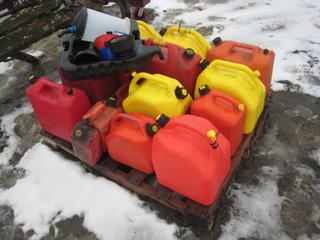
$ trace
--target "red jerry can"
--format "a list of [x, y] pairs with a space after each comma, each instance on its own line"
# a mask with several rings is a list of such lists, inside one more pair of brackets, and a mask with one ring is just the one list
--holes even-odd
[[95, 104], [82, 118], [83, 120], [87, 119], [89, 125], [97, 129], [100, 135], [104, 151], [106, 151], [106, 148], [104, 144], [104, 140], [109, 131], [110, 127], [111, 119], [117, 114], [122, 112], [122, 108], [116, 107], [116, 98], [112, 97], [100, 101]]
[[72, 145], [75, 155], [83, 162], [88, 165], [93, 166], [95, 165], [97, 161], [101, 158], [103, 154], [103, 150], [102, 141], [98, 130], [88, 124], [88, 120], [83, 120], [78, 122], [75, 127], [73, 131], [72, 138]]
[[135, 113], [129, 115], [121, 113], [118, 114], [112, 119], [110, 131], [105, 140], [108, 151], [110, 156], [115, 160], [138, 170], [148, 174], [154, 172], [153, 167], [151, 159], [152, 139], [152, 135], [159, 129], [152, 118], [145, 116], [141, 114]]
[[272, 79], [272, 75], [275, 56], [274, 51], [260, 48], [259, 46], [242, 43], [237, 42], [233, 41], [222, 41], [219, 37], [215, 39], [214, 38], [213, 42], [215, 46], [212, 47], [208, 55], [208, 59], [211, 61], [218, 59], [233, 62], [242, 64], [246, 65], [254, 71], [258, 70], [261, 75], [261, 80], [266, 88], [266, 93], [269, 91]]
[[88, 79], [78, 80], [72, 81], [65, 78], [63, 73], [61, 70], [60, 66], [58, 64], [58, 70], [63, 85], [80, 89], [84, 91], [88, 96], [92, 105], [108, 96], [112, 95], [116, 88], [116, 81], [114, 77], [107, 77], [96, 79]]
[[231, 162], [229, 141], [221, 134], [217, 128], [206, 119], [192, 115], [183, 115], [170, 119], [164, 115], [160, 115], [157, 119], [157, 123], [162, 128], [157, 132], [153, 138], [152, 155], [152, 160], [157, 179], [159, 183], [203, 205], [209, 205], [213, 203], [216, 198], [223, 183], [230, 170]]
[[141, 71], [149, 73], [157, 73], [165, 75], [176, 79], [186, 88], [190, 95], [193, 95], [196, 82], [198, 76], [201, 71], [200, 63], [202, 59], [200, 55], [196, 54], [192, 49], [185, 49], [181, 47], [174, 44], [166, 43], [155, 40], [151, 38], [146, 41], [145, 45], [149, 46], [154, 45], [160, 45], [163, 56], [163, 60], [158, 55], [154, 55], [148, 67]]
[[33, 85], [27, 88], [26, 93], [33, 108], [37, 119], [42, 129], [58, 137], [70, 142], [73, 129], [76, 123], [80, 120], [83, 115], [90, 107], [90, 103], [86, 94], [81, 90], [60, 85], [45, 78], [40, 78]]
[[124, 83], [115, 91], [115, 95], [114, 93], [116, 100], [116, 106], [120, 108], [122, 107], [122, 103], [124, 99], [128, 96], [129, 88], [130, 83]]
[[235, 153], [242, 140], [244, 123], [245, 116], [246, 112], [245, 107], [241, 102], [234, 98], [227, 95], [220, 91], [216, 90], [212, 90], [206, 85], [199, 87], [199, 92], [201, 96], [194, 100], [191, 106], [191, 114], [202, 117], [207, 119], [218, 128], [223, 135], [229, 140], [231, 148], [231, 156]]

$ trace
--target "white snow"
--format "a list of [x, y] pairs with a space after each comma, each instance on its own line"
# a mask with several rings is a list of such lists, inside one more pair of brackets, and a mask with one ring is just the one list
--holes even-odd
[[259, 239], [276, 239], [287, 240], [291, 239], [281, 230], [279, 211], [282, 198], [278, 196], [277, 181], [277, 168], [263, 167], [262, 169], [263, 173], [260, 177], [258, 186], [242, 184], [235, 184], [235, 186], [231, 193], [232, 197], [235, 202], [233, 207], [235, 211], [231, 212], [230, 220], [222, 228], [223, 232], [219, 239], [222, 240], [236, 240], [240, 238], [248, 238], [253, 237]]
[[[276, 58], [273, 75], [273, 81], [272, 88], [276, 90], [283, 90], [285, 86], [277, 81], [282, 80], [286, 80], [301, 87], [302, 92], [316, 96], [320, 96], [320, 82], [319, 84], [320, 70], [320, 1], [314, 0], [267, 0], [263, 1], [253, 0], [231, 0], [218, 4], [210, 4], [210, 1], [202, 1], [196, 4], [187, 5], [179, 1], [172, 1], [158, 0], [150, 2], [152, 6], [160, 12], [160, 16], [154, 21], [154, 25], [159, 26], [165, 26], [166, 24], [175, 23], [182, 18], [185, 23], [185, 27], [197, 27], [213, 25], [214, 29], [213, 35], [206, 38], [210, 41], [218, 35], [227, 40], [232, 40], [259, 45], [264, 48], [273, 49], [276, 53]], [[163, 13], [163, 10], [169, 8], [181, 9], [181, 13], [172, 18]], [[295, 55], [294, 50], [303, 50]], [[312, 60], [313, 64], [307, 63]], [[190, 7], [193, 8], [191, 12]]]
[[31, 49], [26, 52], [26, 53], [33, 56], [38, 58], [43, 56], [44, 54], [44, 52], [40, 50]]
[[0, 62], [0, 75], [4, 74], [13, 68], [13, 61], [8, 61], [10, 62]]
[[1, 117], [2, 121], [1, 126], [2, 124], [2, 129], [5, 129], [5, 133], [8, 138], [6, 142], [7, 145], [0, 154], [0, 165], [5, 165], [7, 164], [14, 153], [19, 142], [19, 138], [16, 135], [14, 131], [14, 127], [15, 125], [14, 121], [17, 116], [24, 113], [28, 113], [32, 112], [32, 109], [30, 104], [26, 104], [21, 108], [17, 109], [13, 112], [4, 116]]
[[316, 162], [320, 167], [320, 149], [319, 149], [312, 151], [309, 155], [312, 159], [316, 161]]
[[42, 236], [48, 233], [50, 224], [76, 215], [84, 217], [84, 226], [89, 230], [96, 234], [99, 239], [114, 240], [129, 239], [146, 240], [153, 239], [157, 240], [170, 239], [175, 239], [176, 226], [172, 224], [168, 224], [158, 218], [154, 213], [149, 211], [136, 196], [130, 193], [123, 188], [114, 183], [86, 172], [80, 164], [66, 159], [58, 153], [52, 151], [46, 146], [39, 142], [23, 156], [18, 166], [27, 170], [25, 177], [17, 181], [16, 185], [7, 190], [3, 190], [0, 195], [0, 204], [6, 204], [10, 206], [14, 209], [15, 219], [15, 224], [23, 224], [23, 230], [35, 229], [36, 234], [32, 239], [38, 239]]

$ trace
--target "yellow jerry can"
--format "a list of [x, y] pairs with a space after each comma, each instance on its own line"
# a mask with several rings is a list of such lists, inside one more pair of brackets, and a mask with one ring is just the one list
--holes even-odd
[[211, 48], [210, 44], [207, 41], [200, 33], [195, 30], [187, 29], [180, 27], [180, 28], [176, 26], [172, 26], [167, 29], [163, 36], [163, 41], [170, 43], [172, 43], [180, 46], [184, 48], [190, 48], [194, 50], [194, 52], [198, 54], [204, 59], [206, 58], [208, 53]]
[[245, 65], [221, 60], [215, 60], [208, 65], [198, 77], [197, 79], [195, 91], [195, 96], [196, 98], [199, 94], [198, 88], [206, 84], [211, 88], [219, 90], [226, 94], [236, 98], [242, 102], [246, 107], [247, 111], [244, 126], [244, 133], [247, 134], [252, 132], [260, 115], [264, 108], [265, 92], [266, 90], [264, 85], [259, 79], [260, 75], [259, 71], [253, 71]]
[[162, 40], [162, 37], [153, 27], [142, 21], [139, 20], [137, 21], [141, 39], [145, 39], [152, 38], [156, 40]]
[[192, 101], [192, 99], [185, 88], [175, 79], [159, 74], [149, 74], [144, 72], [138, 73], [132, 73], [133, 78], [131, 81], [129, 88], [128, 96], [122, 103], [123, 108], [126, 113], [138, 113], [155, 118], [162, 113], [170, 117], [172, 117], [184, 114], [189, 107]]

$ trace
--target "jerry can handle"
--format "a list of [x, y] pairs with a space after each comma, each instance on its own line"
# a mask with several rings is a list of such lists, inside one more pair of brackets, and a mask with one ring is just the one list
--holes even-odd
[[61, 91], [64, 91], [62, 90], [67, 89], [66, 87], [56, 83], [46, 78], [41, 78], [37, 81], [40, 83], [42, 83], [41, 89], [42, 88], [46, 86], [53, 88], [58, 89]]
[[136, 83], [141, 79], [144, 79], [154, 81], [166, 86], [169, 90], [171, 87], [171, 85], [167, 82], [169, 81], [162, 81], [160, 80], [156, 77], [154, 75], [143, 72], [138, 73], [134, 72], [132, 73], [133, 79], [132, 78], [131, 83], [129, 89], [129, 94], [135, 91], [140, 86]]
[[118, 113], [118, 114], [114, 116], [111, 120], [111, 129], [115, 128], [115, 127], [122, 119], [126, 119], [130, 120], [130, 123], [137, 123], [135, 124], [131, 124], [137, 126], [139, 130], [140, 130], [142, 134], [147, 135], [147, 133], [145, 131], [146, 127], [136, 118], [124, 113]]
[[252, 50], [252, 55], [253, 57], [257, 55], [258, 54], [258, 50], [257, 46], [252, 45], [244, 43], [238, 43], [234, 44], [231, 48], [232, 51], [234, 48], [247, 49]]
[[240, 64], [238, 64], [226, 61], [219, 60], [215, 60], [214, 62], [213, 60], [213, 66], [224, 66], [232, 69], [233, 68], [244, 72], [250, 76], [249, 84], [253, 87], [257, 87], [258, 85], [257, 81], [255, 81], [250, 77], [255, 77], [259, 78], [260, 77], [260, 73], [258, 70], [254, 71], [253, 71], [248, 67], [244, 65]]
[[219, 99], [219, 98], [224, 100], [225, 101], [229, 102], [232, 106], [233, 109], [237, 111], [241, 112], [245, 110], [245, 105], [242, 103], [236, 104], [227, 97], [222, 95], [217, 96], [211, 95], [213, 100]]
[[187, 29], [182, 27], [173, 26], [166, 30], [166, 32], [165, 35], [175, 33], [173, 32], [189, 33], [193, 35], [202, 46], [202, 48], [205, 48], [208, 52], [211, 48], [211, 47], [209, 43], [205, 40], [201, 34], [196, 31], [191, 29]]

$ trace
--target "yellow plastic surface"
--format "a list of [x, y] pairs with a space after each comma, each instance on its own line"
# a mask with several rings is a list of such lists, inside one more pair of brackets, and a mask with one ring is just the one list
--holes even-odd
[[142, 21], [139, 20], [137, 21], [141, 39], [145, 39], [152, 38], [158, 40], [162, 40], [162, 36], [156, 31], [155, 31], [153, 27]]
[[215, 60], [199, 75], [196, 84], [195, 93], [195, 97], [199, 96], [198, 88], [206, 83], [210, 88], [217, 89], [240, 100], [245, 106], [247, 110], [244, 127], [244, 133], [247, 134], [252, 132], [260, 115], [264, 108], [265, 92], [265, 87], [259, 78], [260, 76], [259, 70], [254, 72], [248, 67], [244, 65], [220, 60]]
[[129, 88], [128, 97], [124, 100], [122, 104], [123, 108], [126, 113], [139, 113], [155, 118], [160, 114], [164, 114], [170, 117], [172, 117], [184, 114], [189, 107], [192, 101], [191, 97], [188, 93], [187, 97], [181, 100], [177, 98], [175, 94], [175, 90], [177, 86], [182, 87], [182, 86], [176, 79], [172, 78], [159, 74], [150, 74], [142, 72], [140, 73], [133, 73], [133, 78], [130, 84]]
[[194, 30], [182, 28], [182, 27], [173, 26], [168, 28], [163, 37], [162, 37], [165, 42], [172, 43], [180, 46], [184, 48], [190, 48], [192, 49], [204, 59], [206, 58], [209, 51], [211, 47], [210, 45], [204, 37], [198, 32]]

